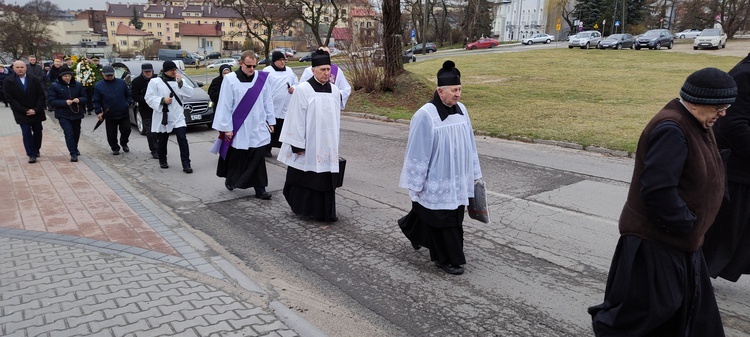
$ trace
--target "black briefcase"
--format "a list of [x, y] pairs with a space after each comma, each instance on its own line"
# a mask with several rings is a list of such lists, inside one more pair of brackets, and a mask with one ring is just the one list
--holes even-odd
[[344, 178], [346, 164], [346, 160], [343, 158], [339, 157], [339, 172], [337, 173], [333, 173], [334, 186], [337, 187], [342, 187]]

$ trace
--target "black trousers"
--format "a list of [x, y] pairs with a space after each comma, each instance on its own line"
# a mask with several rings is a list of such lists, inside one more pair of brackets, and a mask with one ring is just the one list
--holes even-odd
[[151, 127], [152, 119], [150, 118], [142, 118], [142, 120], [144, 127], [146, 131], [146, 135], [149, 149], [152, 154], [156, 154], [158, 153], [157, 142], [157, 134], [152, 132], [151, 131]]
[[[124, 146], [128, 144], [131, 131], [131, 127], [128, 115], [126, 117], [118, 119], [114, 119], [108, 118], [105, 119], [105, 124], [108, 142], [112, 151], [120, 151], [120, 145]], [[118, 128], [120, 132], [119, 145], [117, 136]]]
[[86, 96], [87, 100], [85, 104], [86, 108], [86, 112], [90, 112], [94, 111], [93, 103], [93, 99], [94, 87], [92, 86], [90, 87], [84, 87], [84, 89]]
[[[180, 157], [183, 168], [189, 168], [191, 167], [189, 147], [186, 135], [186, 127], [179, 127], [172, 130], [175, 133], [180, 151]], [[160, 163], [167, 163], [167, 148], [169, 136], [169, 133], [163, 133], [156, 133], [158, 149], [157, 151]]]

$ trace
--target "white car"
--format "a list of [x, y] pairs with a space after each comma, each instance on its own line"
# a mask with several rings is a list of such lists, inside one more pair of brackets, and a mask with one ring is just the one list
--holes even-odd
[[543, 33], [539, 33], [527, 38], [522, 39], [522, 44], [529, 45], [533, 44], [534, 43], [543, 43], [547, 44], [550, 43], [555, 40], [554, 36], [547, 34]]
[[717, 49], [726, 47], [727, 35], [722, 29], [704, 29], [699, 36], [695, 38], [693, 45], [694, 50], [706, 48], [712, 48]]
[[570, 37], [568, 45], [569, 48], [579, 47], [582, 49], [596, 48], [601, 39], [601, 33], [592, 29], [591, 31], [583, 31], [578, 33], [574, 36]]
[[223, 65], [225, 64], [229, 65], [233, 68], [239, 67], [238, 66], [238, 62], [236, 59], [232, 58], [227, 58], [225, 59], [220, 59], [207, 66], [207, 69], [213, 69], [218, 68]]
[[693, 39], [697, 37], [701, 34], [701, 30], [695, 29], [686, 29], [682, 31], [674, 34], [675, 38], [682, 39]]

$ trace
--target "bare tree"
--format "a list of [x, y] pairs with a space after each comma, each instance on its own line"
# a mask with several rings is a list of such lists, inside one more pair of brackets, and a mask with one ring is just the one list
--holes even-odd
[[24, 55], [35, 55], [45, 53], [51, 53], [53, 46], [51, 35], [51, 25], [55, 21], [54, 17], [59, 11], [59, 7], [49, 1], [41, 0], [33, 0], [22, 7], [9, 5], [4, 8], [5, 14], [0, 20], [0, 49], [10, 54], [17, 59]]
[[384, 69], [385, 73], [383, 86], [382, 90], [391, 91], [395, 89], [395, 77], [403, 72], [403, 66], [401, 54], [403, 30], [401, 24], [401, 9], [399, 0], [383, 0], [382, 8], [384, 31]]
[[220, 0], [219, 5], [233, 10], [239, 14], [244, 24], [246, 33], [252, 36], [262, 43], [265, 58], [269, 59], [271, 41], [275, 30], [283, 33], [289, 29], [295, 19], [294, 12], [286, 6], [284, 0]]
[[[340, 18], [339, 0], [297, 0], [289, 2], [289, 8], [293, 11], [296, 18], [301, 20], [311, 31], [318, 45], [328, 45], [330, 41], [334, 29]], [[322, 24], [327, 24], [329, 28], [325, 32], [325, 40], [322, 39], [320, 28]]]

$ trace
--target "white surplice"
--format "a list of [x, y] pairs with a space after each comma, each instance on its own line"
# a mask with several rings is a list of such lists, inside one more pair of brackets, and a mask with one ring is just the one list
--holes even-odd
[[[341, 110], [344, 110], [352, 89], [345, 76], [343, 71], [339, 66], [338, 70], [338, 74], [331, 73], [331, 77], [329, 81], [336, 86], [339, 90], [341, 94], [341, 99], [340, 106]], [[313, 77], [312, 66], [308, 66], [310, 67], [305, 68], [300, 78], [300, 83], [304, 82], [308, 80]]]
[[164, 133], [172, 132], [173, 128], [185, 127], [186, 123], [183, 108], [179, 103], [177, 99], [173, 97], [172, 103], [168, 105], [167, 121], [167, 125], [162, 125], [162, 99], [170, 96], [171, 92], [167, 86], [168, 83], [183, 104], [185, 104], [187, 98], [191, 97], [193, 93], [193, 89], [187, 81], [183, 81], [182, 87], [179, 87], [176, 81], [169, 81], [165, 83], [161, 77], [155, 77], [149, 83], [144, 98], [149, 107], [153, 109], [151, 128], [151, 132]]
[[468, 199], [474, 196], [474, 180], [482, 178], [472, 125], [465, 106], [459, 102], [458, 106], [463, 114], [451, 114], [445, 120], [441, 120], [436, 108], [432, 103], [427, 103], [414, 114], [411, 120], [407, 147], [399, 185], [400, 187], [408, 189], [411, 200], [420, 204], [426, 208], [434, 210], [453, 210], [462, 205], [468, 205]]
[[297, 77], [291, 68], [287, 67], [285, 71], [277, 71], [271, 66], [267, 66], [262, 71], [269, 73], [269, 85], [273, 96], [274, 114], [277, 119], [285, 119], [286, 114], [292, 94], [288, 92], [288, 87], [296, 87], [298, 83]]
[[[311, 85], [306, 81], [299, 84], [293, 94], [286, 117], [284, 126], [280, 135], [280, 140], [283, 144], [279, 151], [278, 160], [283, 163], [299, 170], [319, 173], [324, 172], [339, 172], [338, 154], [340, 123], [340, 91], [335, 85], [331, 85], [332, 93], [315, 92]], [[292, 152], [291, 146], [306, 149], [302, 155], [298, 155]]]
[[[246, 150], [250, 148], [258, 148], [269, 144], [271, 139], [267, 125], [275, 125], [273, 98], [269, 86], [271, 79], [267, 78], [258, 98], [246, 118], [233, 137], [232, 148]], [[252, 82], [239, 82], [236, 72], [231, 72], [224, 77], [222, 83], [213, 121], [212, 128], [221, 132], [232, 132], [234, 128], [232, 116], [236, 108], [248, 90], [258, 82], [259, 72], [255, 73]]]

